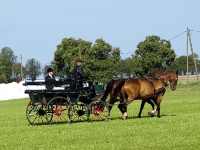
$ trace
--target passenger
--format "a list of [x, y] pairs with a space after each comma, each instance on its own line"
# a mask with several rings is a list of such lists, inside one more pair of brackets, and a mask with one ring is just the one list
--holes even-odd
[[[76, 65], [73, 70], [72, 73], [72, 74], [76, 81], [77, 80], [84, 79], [88, 79], [88, 77], [85, 73], [84, 75], [84, 71], [82, 67], [83, 60], [82, 60], [79, 58], [78, 60], [77, 58]], [[90, 98], [94, 98], [96, 94], [95, 95], [95, 90], [92, 82], [90, 81], [86, 81], [88, 82], [90, 91], [91, 91]], [[83, 82], [81, 80], [79, 83], [81, 85], [78, 85], [82, 87]]]
[[62, 85], [56, 85], [56, 82], [54, 74], [54, 70], [52, 68], [48, 68], [47, 71], [46, 77], [45, 78], [45, 82], [47, 90], [51, 90], [55, 87], [60, 87], [65, 88], [65, 86], [64, 85], [60, 86]]

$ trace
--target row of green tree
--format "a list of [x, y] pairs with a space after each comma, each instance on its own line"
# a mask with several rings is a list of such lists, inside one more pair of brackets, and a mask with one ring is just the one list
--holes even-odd
[[[171, 48], [171, 44], [169, 40], [162, 39], [158, 36], [153, 35], [151, 36], [147, 36], [144, 41], [140, 42], [137, 46], [136, 50], [133, 50], [133, 54], [129, 58], [121, 59], [119, 47], [114, 47], [110, 44], [106, 42], [102, 39], [97, 39], [93, 45], [92, 42], [81, 40], [83, 39], [66, 38], [62, 39], [61, 43], [57, 45], [57, 48], [54, 53], [54, 58], [49, 65], [42, 66], [35, 58], [28, 59], [23, 67], [18, 61], [18, 57], [14, 55], [14, 52], [11, 48], [7, 47], [2, 48], [0, 55], [0, 83], [5, 83], [9, 82], [10, 78], [23, 78], [21, 77], [28, 78], [34, 80], [43, 73], [45, 77], [46, 69], [51, 66], [54, 68], [56, 76], [62, 78], [70, 78], [72, 70], [76, 64], [76, 59], [81, 57], [84, 61], [83, 66], [85, 73], [89, 75], [90, 79], [94, 82], [102, 82], [104, 83], [115, 77], [142, 77], [158, 69], [165, 67], [169, 70], [178, 70], [180, 75], [186, 74], [187, 70], [186, 65], [187, 57], [185, 56], [176, 57], [175, 51]], [[195, 72], [193, 55], [189, 55], [188, 59], [189, 61], [189, 70], [193, 75]], [[197, 54], [194, 54], [197, 65], [199, 71], [200, 69], [200, 61]]]

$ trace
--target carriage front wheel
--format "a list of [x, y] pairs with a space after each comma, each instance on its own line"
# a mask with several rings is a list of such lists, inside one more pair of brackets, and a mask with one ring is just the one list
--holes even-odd
[[69, 117], [68, 110], [71, 109], [72, 106], [71, 105], [70, 99], [68, 96], [67, 98], [60, 96], [59, 96], [52, 98], [47, 104], [46, 113], [46, 117], [49, 123], [70, 123], [71, 121], [71, 117]]
[[105, 102], [103, 102], [99, 100], [94, 100], [96, 101], [92, 101], [88, 106], [88, 121], [105, 121], [108, 115], [108, 110], [107, 103]]

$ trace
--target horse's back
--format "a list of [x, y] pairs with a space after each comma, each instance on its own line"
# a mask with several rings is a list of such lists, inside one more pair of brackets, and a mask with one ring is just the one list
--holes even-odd
[[147, 98], [152, 97], [154, 95], [154, 91], [158, 89], [163, 87], [163, 82], [156, 78], [149, 79], [145, 78], [137, 78], [135, 79], [127, 80], [124, 85], [124, 89], [123, 89], [127, 95], [128, 95], [135, 98], [135, 99], [144, 98], [144, 97]]

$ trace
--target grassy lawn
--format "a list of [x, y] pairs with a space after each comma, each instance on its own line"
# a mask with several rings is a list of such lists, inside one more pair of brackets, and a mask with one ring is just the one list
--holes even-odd
[[69, 124], [38, 125], [32, 126], [28, 125], [25, 114], [26, 109], [29, 99], [22, 99], [6, 101], [0, 101], [0, 149], [5, 150], [36, 150], [58, 150], [62, 149], [69, 150], [90, 150], [94, 149], [101, 150], [128, 150], [126, 149], [155, 150], [192, 150], [199, 149], [200, 145], [200, 84], [192, 83], [189, 85], [183, 84], [179, 84], [176, 91], [167, 90], [163, 98], [161, 105], [161, 118], [154, 117], [152, 118], [147, 116], [147, 112], [151, 109], [150, 105], [146, 104], [142, 114], [142, 118], [138, 119], [137, 117], [139, 110], [141, 101], [137, 100], [132, 103], [128, 106], [128, 110], [129, 120], [121, 120], [122, 115], [115, 104], [111, 112], [111, 120], [107, 122], [102, 121], [100, 122], [77, 122]]

